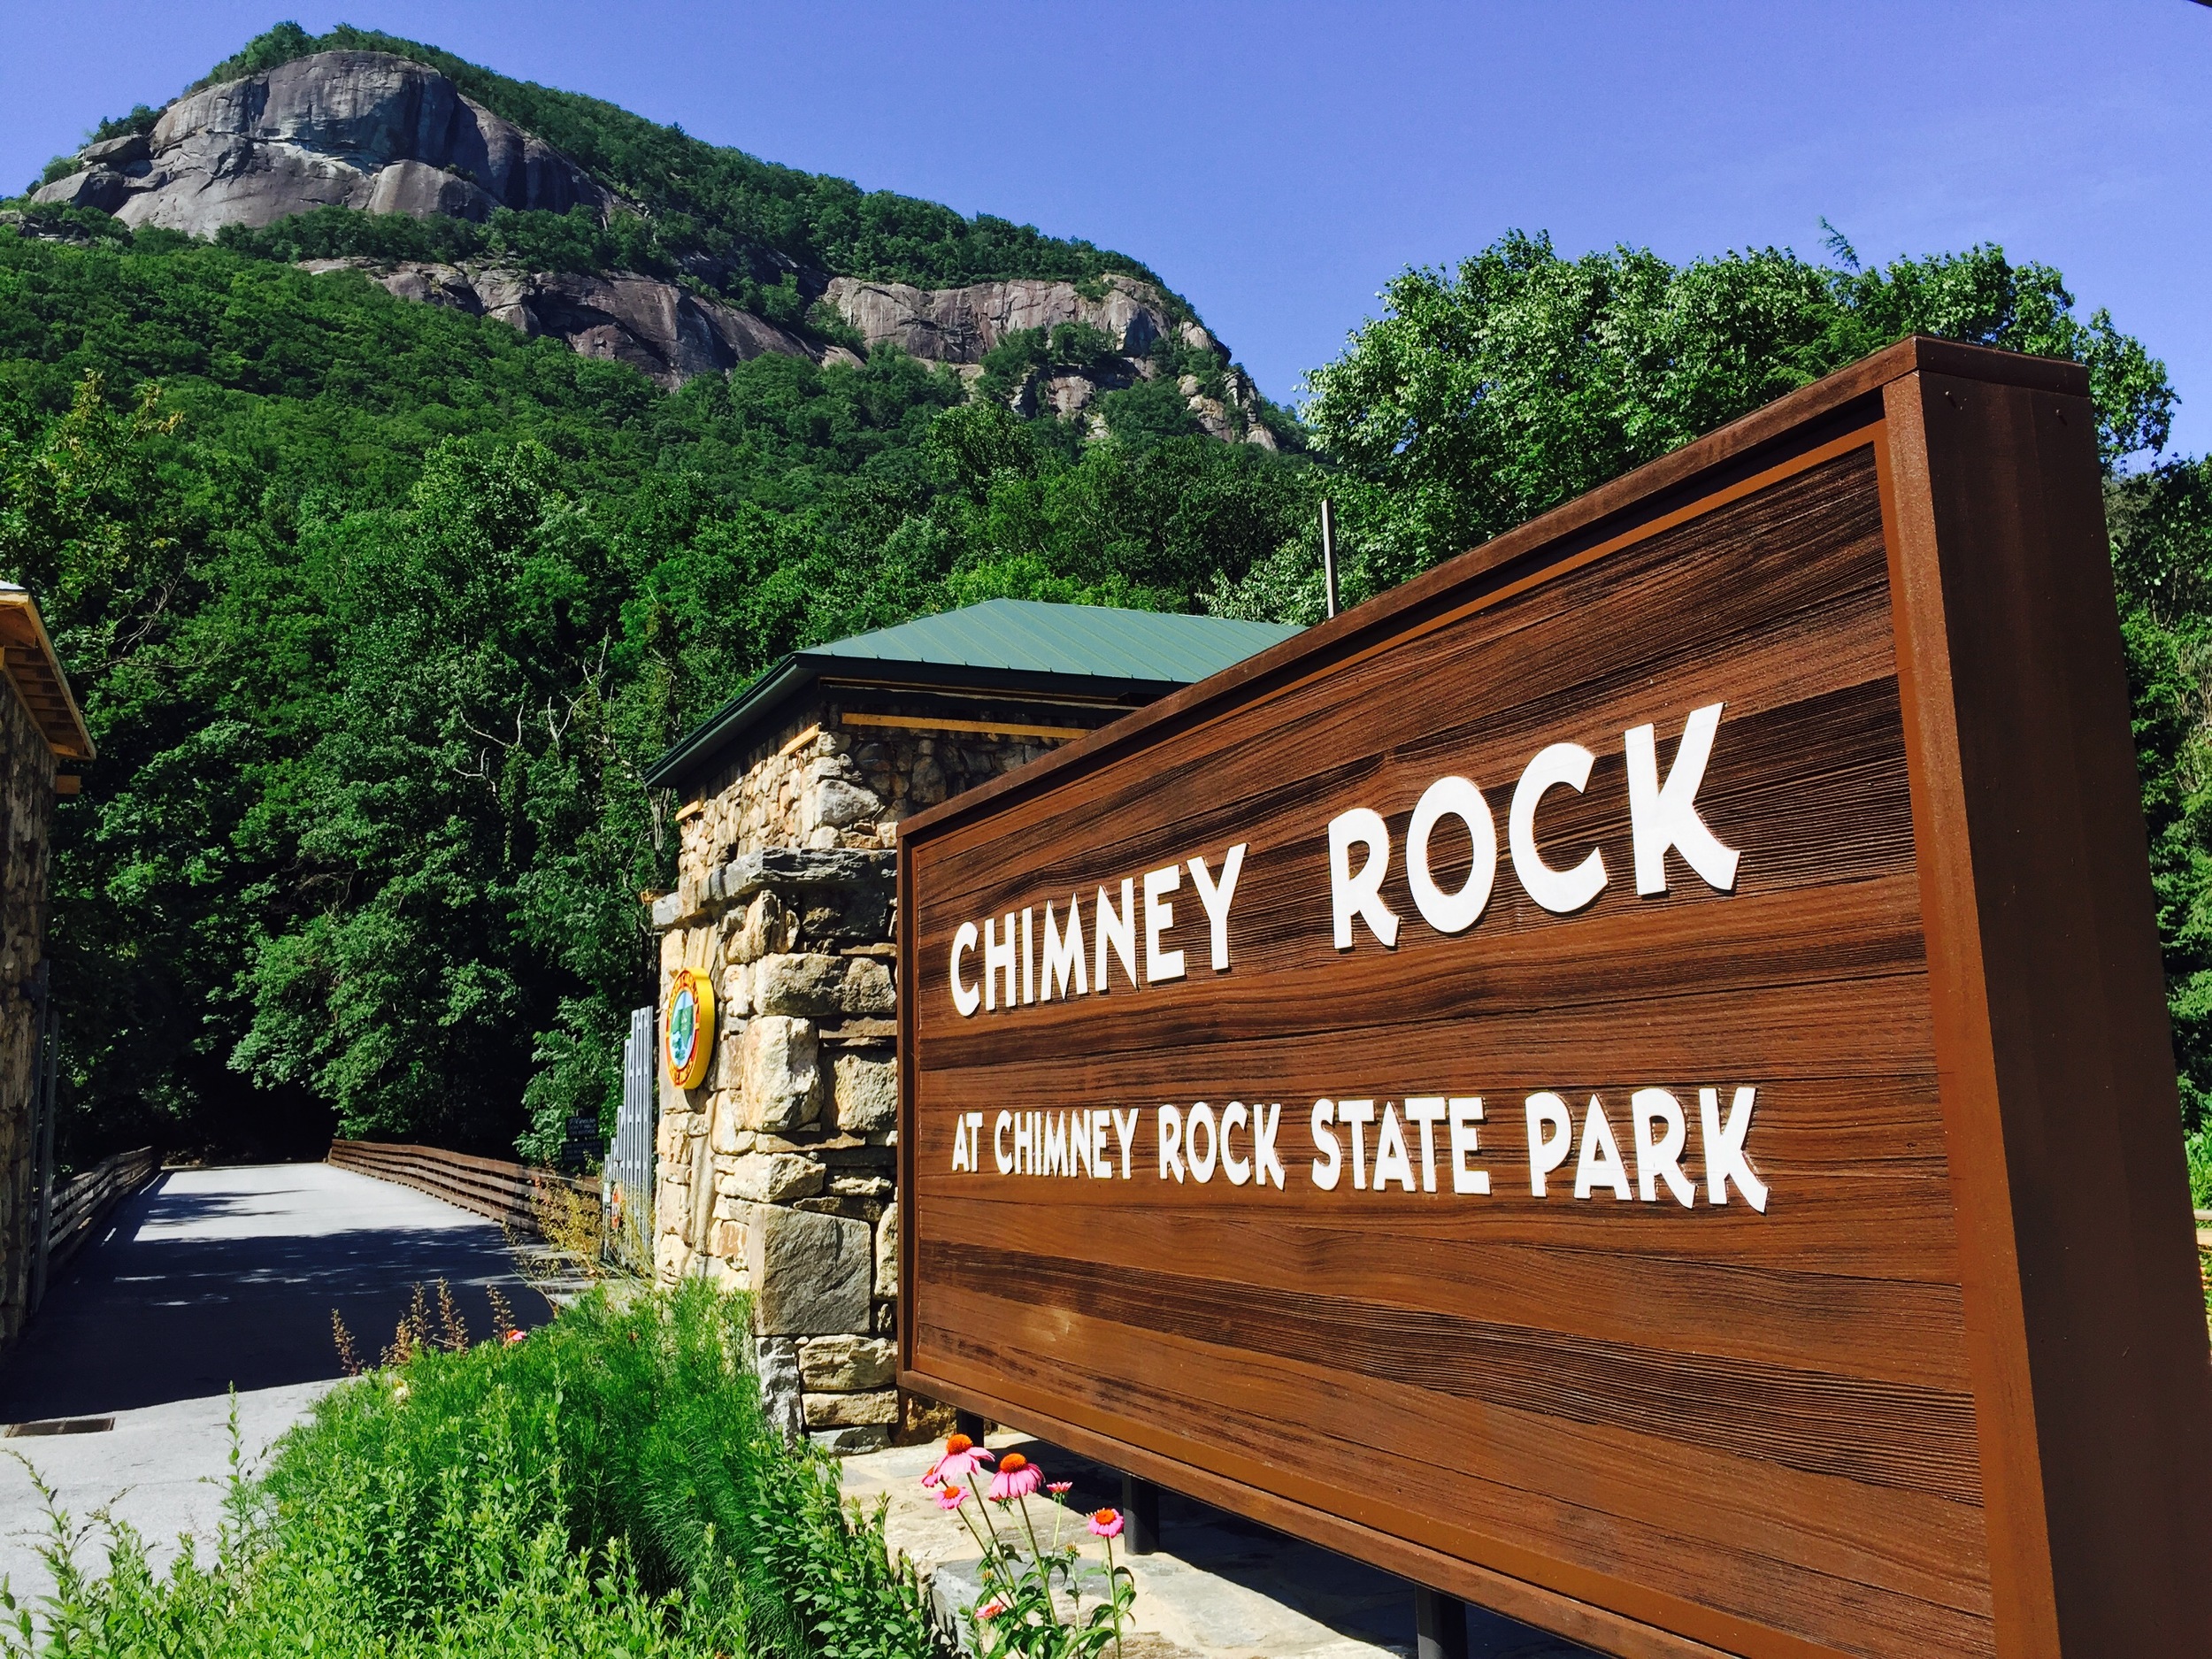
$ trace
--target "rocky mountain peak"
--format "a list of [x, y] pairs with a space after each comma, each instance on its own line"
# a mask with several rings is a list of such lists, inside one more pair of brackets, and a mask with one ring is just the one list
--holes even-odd
[[[34, 202], [98, 209], [128, 224], [211, 237], [227, 225], [256, 228], [323, 207], [488, 222], [497, 209], [565, 212], [581, 205], [602, 218], [644, 211], [555, 147], [471, 98], [442, 70], [388, 51], [327, 50], [189, 92], [166, 107], [151, 129], [85, 145], [73, 171], [35, 192]], [[1021, 412], [1096, 417], [1097, 398], [1159, 375], [1156, 349], [1164, 343], [1202, 356], [1208, 373], [1178, 376], [1185, 404], [1203, 429], [1222, 439], [1274, 446], [1256, 388], [1216, 340], [1153, 284], [1118, 272], [1087, 283], [1027, 278], [936, 289], [806, 270], [763, 250], [763, 259], [788, 272], [806, 302], [822, 301], [857, 334], [863, 352], [890, 346], [977, 380], [987, 356], [1018, 336], [1079, 325], [1102, 348], [1078, 362], [1037, 360], [1019, 375], [1009, 399]], [[627, 362], [667, 388], [766, 352], [839, 360], [853, 352], [718, 298], [703, 285], [632, 272], [535, 273], [487, 260], [383, 262], [357, 257], [307, 261], [310, 270], [357, 269], [399, 297], [500, 319], [527, 334], [561, 337], [580, 352]]]
[[229, 223], [256, 227], [322, 206], [485, 220], [496, 207], [565, 211], [580, 204], [605, 212], [614, 195], [555, 149], [469, 99], [440, 71], [388, 53], [337, 50], [187, 94], [165, 109], [150, 134], [113, 139], [80, 151], [81, 169], [36, 192], [33, 200], [100, 208], [134, 227], [157, 226], [204, 237]]

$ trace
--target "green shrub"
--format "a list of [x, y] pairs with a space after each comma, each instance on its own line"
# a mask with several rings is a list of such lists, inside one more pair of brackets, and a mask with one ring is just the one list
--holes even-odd
[[622, 1307], [594, 1295], [524, 1341], [430, 1352], [334, 1391], [284, 1442], [258, 1486], [234, 1474], [229, 1518], [210, 1563], [187, 1555], [164, 1578], [149, 1571], [142, 1543], [125, 1526], [107, 1528], [111, 1571], [92, 1580], [69, 1560], [67, 1520], [58, 1516], [48, 1551], [58, 1587], [37, 1617], [10, 1603], [17, 1628], [0, 1632], [5, 1655], [349, 1654], [822, 1655], [826, 1659], [887, 1659], [932, 1651], [923, 1601], [911, 1578], [887, 1563], [880, 1523], [843, 1508], [834, 1466], [810, 1448], [791, 1448], [766, 1421], [743, 1356], [749, 1349], [744, 1304], [696, 1283]]

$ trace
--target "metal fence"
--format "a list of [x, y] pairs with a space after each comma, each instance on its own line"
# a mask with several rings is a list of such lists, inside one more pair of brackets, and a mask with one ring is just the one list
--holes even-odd
[[603, 1167], [603, 1186], [612, 1248], [637, 1271], [649, 1271], [657, 1102], [656, 1010], [649, 1006], [634, 1010], [624, 1051], [623, 1094], [614, 1139]]

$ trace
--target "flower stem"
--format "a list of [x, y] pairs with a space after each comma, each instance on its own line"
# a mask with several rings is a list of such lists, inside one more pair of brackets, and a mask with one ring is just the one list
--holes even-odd
[[1108, 1537], [1103, 1540], [1105, 1545], [1109, 1594], [1113, 1617], [1117, 1659], [1121, 1659], [1122, 1650], [1121, 1619], [1121, 1604], [1113, 1562], [1112, 1539]]
[[1051, 1567], [1038, 1542], [1024, 1495], [1018, 1499], [1024, 1525], [1028, 1533], [1041, 1576], [1048, 1617], [1056, 1633], [1059, 1628], [1056, 1604], [1050, 1586]]

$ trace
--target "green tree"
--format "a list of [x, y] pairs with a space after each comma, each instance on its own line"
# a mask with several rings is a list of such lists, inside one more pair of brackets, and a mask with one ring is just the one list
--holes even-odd
[[1379, 591], [1913, 332], [2085, 362], [2101, 416], [2101, 447], [2108, 462], [2164, 445], [2174, 397], [2162, 365], [2100, 311], [2080, 321], [2058, 273], [2045, 265], [2012, 264], [1993, 246], [1863, 271], [1841, 244], [1842, 267], [1823, 267], [1772, 249], [1672, 265], [1647, 251], [1624, 248], [1564, 260], [1544, 237], [1513, 234], [1448, 271], [1407, 270], [1384, 289], [1385, 313], [1355, 332], [1342, 357], [1312, 373], [1303, 416], [1319, 444], [1344, 470], [1355, 593]]

